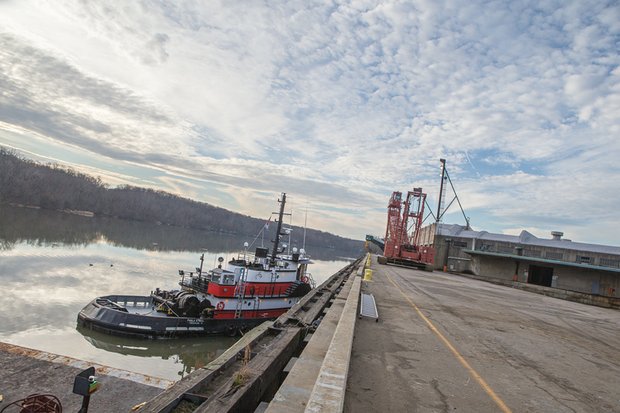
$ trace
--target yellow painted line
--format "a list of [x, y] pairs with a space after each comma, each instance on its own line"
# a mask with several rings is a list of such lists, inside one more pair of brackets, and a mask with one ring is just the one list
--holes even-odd
[[450, 342], [434, 325], [421, 311], [417, 305], [408, 297], [398, 284], [394, 282], [390, 276], [386, 273], [388, 280], [400, 291], [403, 296], [411, 305], [428, 326], [452, 353], [468, 372], [478, 383], [496, 404], [503, 413], [513, 413], [510, 409], [473, 367], [472, 367]]

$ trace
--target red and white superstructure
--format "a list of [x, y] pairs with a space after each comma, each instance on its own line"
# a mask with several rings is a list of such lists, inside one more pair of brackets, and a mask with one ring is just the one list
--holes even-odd
[[294, 248], [291, 254], [285, 254], [285, 246], [280, 250], [280, 238], [291, 231], [282, 232], [282, 221], [287, 194], [282, 193], [277, 229], [271, 256], [266, 248], [257, 248], [254, 254], [243, 253], [224, 264], [222, 257], [217, 268], [204, 272], [198, 269], [197, 274], [184, 275], [180, 284], [185, 291], [194, 295], [201, 302], [207, 302], [207, 315], [215, 319], [246, 318], [274, 318], [285, 312], [294, 305], [308, 292], [313, 288], [311, 275], [308, 271], [308, 266], [311, 262], [302, 248], [299, 252]]
[[217, 319], [228, 318], [271, 318], [279, 316], [299, 301], [299, 299], [312, 289], [312, 282], [311, 277], [307, 270], [310, 260], [302, 252], [286, 256], [278, 255], [272, 265], [271, 260], [267, 255], [267, 249], [257, 248], [256, 253], [250, 257], [245, 254], [228, 262], [225, 266], [221, 265], [210, 271], [184, 277], [181, 282], [181, 286], [186, 290], [191, 290], [201, 301], [208, 300], [212, 311], [212, 317]]

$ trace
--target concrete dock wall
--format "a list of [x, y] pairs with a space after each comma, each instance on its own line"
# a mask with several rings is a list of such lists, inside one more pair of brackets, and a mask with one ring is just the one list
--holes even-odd
[[589, 294], [585, 293], [557, 288], [547, 287], [526, 283], [505, 278], [482, 276], [472, 274], [456, 273], [452, 273], [453, 275], [463, 277], [490, 282], [496, 284], [507, 286], [551, 297], [591, 305], [607, 308], [620, 309], [620, 297], [612, 297]]

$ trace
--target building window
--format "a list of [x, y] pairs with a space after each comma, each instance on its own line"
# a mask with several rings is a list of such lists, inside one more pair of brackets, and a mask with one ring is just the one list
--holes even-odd
[[556, 252], [548, 251], [545, 253], [545, 257], [549, 259], [560, 260], [564, 259], [563, 258], [563, 253], [561, 252]]
[[537, 250], [530, 250], [526, 249], [523, 253], [524, 256], [535, 257], [541, 257], [541, 251]]
[[466, 247], [468, 246], [467, 242], [461, 241], [453, 241], [452, 245], [455, 247], [467, 248]]
[[592, 260], [591, 257], [585, 256], [577, 256], [577, 263], [588, 264], [590, 264]]
[[609, 267], [620, 268], [620, 260], [617, 259], [601, 258], [599, 260], [601, 266]]

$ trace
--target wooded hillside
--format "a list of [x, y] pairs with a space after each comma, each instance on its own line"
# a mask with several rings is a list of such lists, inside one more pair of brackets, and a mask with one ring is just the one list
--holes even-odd
[[[236, 213], [205, 203], [195, 201], [165, 192], [125, 185], [117, 187], [110, 187], [97, 178], [76, 171], [56, 164], [43, 164], [23, 158], [8, 150], [0, 147], [0, 203], [28, 205], [53, 210], [73, 210], [90, 211], [96, 215], [148, 222], [241, 235], [254, 235], [262, 228], [264, 220]], [[305, 243], [329, 248], [362, 249], [362, 242], [349, 239], [318, 230], [308, 229]], [[298, 238], [304, 232], [302, 228], [294, 227], [293, 234]], [[269, 237], [273, 237], [275, 225], [271, 225]]]

